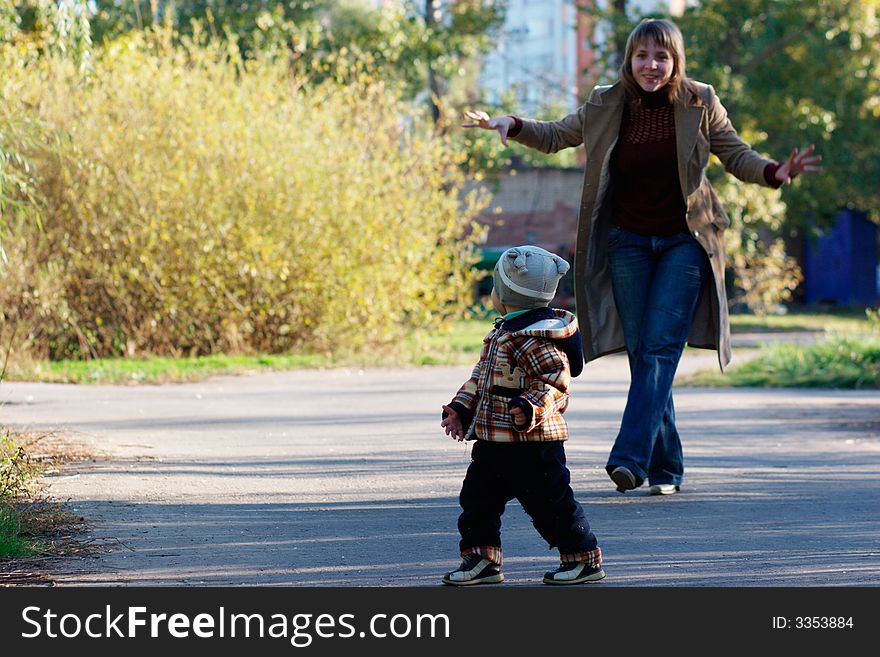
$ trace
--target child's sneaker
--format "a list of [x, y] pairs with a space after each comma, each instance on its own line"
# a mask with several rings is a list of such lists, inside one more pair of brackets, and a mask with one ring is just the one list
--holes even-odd
[[570, 585], [595, 582], [605, 578], [605, 573], [600, 566], [591, 567], [584, 563], [561, 563], [560, 567], [555, 570], [545, 574], [543, 580], [544, 584], [559, 585]]
[[477, 554], [469, 554], [463, 558], [461, 565], [455, 570], [445, 574], [442, 580], [444, 584], [459, 586], [495, 583], [503, 582], [504, 577], [499, 566]]

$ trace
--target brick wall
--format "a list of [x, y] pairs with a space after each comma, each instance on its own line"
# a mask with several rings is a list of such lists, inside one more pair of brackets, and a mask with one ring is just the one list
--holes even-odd
[[[581, 169], [530, 168], [516, 169], [503, 173], [499, 186], [480, 220], [489, 229], [483, 248], [494, 251], [525, 244], [536, 245], [561, 256], [573, 264], [577, 222], [577, 215], [582, 185], [583, 173]], [[573, 309], [573, 270], [560, 283], [557, 297], [551, 305]], [[491, 278], [480, 284], [477, 296], [487, 294], [491, 289]]]
[[574, 247], [583, 172], [579, 169], [532, 168], [504, 172], [499, 188], [480, 221], [489, 228], [485, 246], [492, 249], [526, 244], [533, 244], [562, 255]]

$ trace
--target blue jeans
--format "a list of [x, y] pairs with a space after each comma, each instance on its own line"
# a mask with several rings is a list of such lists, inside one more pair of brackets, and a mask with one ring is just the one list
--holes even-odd
[[682, 484], [683, 462], [681, 443], [676, 427], [672, 391], [673, 380], [704, 285], [712, 273], [704, 248], [686, 231], [667, 237], [645, 236], [613, 226], [609, 235], [608, 254], [615, 304], [621, 320], [631, 372], [631, 381], [621, 426], [605, 468], [610, 473], [615, 467], [624, 466], [636, 476], [639, 486], [646, 478], [650, 484]]

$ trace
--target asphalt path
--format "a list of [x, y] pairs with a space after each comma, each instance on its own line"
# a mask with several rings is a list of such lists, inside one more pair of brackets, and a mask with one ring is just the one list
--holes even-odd
[[[470, 456], [470, 447], [447, 438], [439, 427], [440, 409], [470, 372], [468, 367], [425, 367], [406, 369], [330, 369], [216, 378], [201, 383], [154, 386], [99, 386], [3, 382], [0, 386], [0, 424], [23, 430], [52, 431], [99, 454], [96, 460], [71, 464], [46, 477], [49, 492], [88, 520], [88, 540], [101, 549], [95, 554], [56, 562], [52, 576], [58, 586], [208, 586], [231, 585], [355, 586], [439, 586], [440, 574], [458, 564], [457, 496]], [[603, 468], [624, 407], [628, 376], [625, 358], [612, 355], [590, 364], [574, 383], [567, 417], [572, 435], [566, 446], [574, 489], [602, 545], [607, 576], [601, 586], [880, 586], [880, 395], [875, 391], [676, 388], [675, 397], [687, 477], [679, 495], [649, 497], [646, 488], [618, 494]], [[506, 586], [539, 586], [542, 573], [558, 562], [515, 501], [502, 517]], [[687, 350], [679, 373], [713, 365], [712, 352]]]

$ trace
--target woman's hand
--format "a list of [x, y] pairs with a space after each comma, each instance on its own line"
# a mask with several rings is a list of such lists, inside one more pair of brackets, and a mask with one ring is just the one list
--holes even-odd
[[464, 117], [472, 122], [460, 124], [463, 127], [469, 128], [476, 127], [489, 130], [498, 130], [501, 141], [506, 147], [508, 133], [515, 124], [514, 119], [510, 116], [504, 116], [491, 119], [485, 111], [471, 111], [469, 110], [464, 112]]
[[803, 151], [799, 153], [797, 148], [794, 149], [788, 159], [778, 167], [775, 173], [776, 179], [783, 184], [788, 184], [802, 172], [820, 172], [822, 168], [813, 164], [822, 160], [821, 155], [811, 155], [814, 150], [814, 146], [812, 144]]
[[464, 432], [460, 417], [454, 409], [445, 405], [441, 409], [448, 414], [441, 422], [441, 426], [444, 430], [446, 434], [451, 436], [458, 441], [462, 441], [464, 438]]

